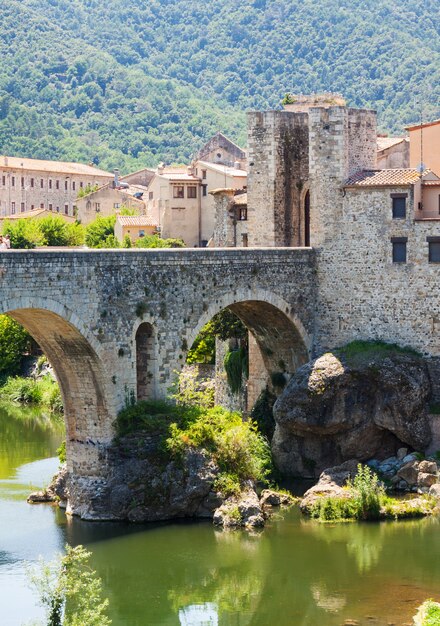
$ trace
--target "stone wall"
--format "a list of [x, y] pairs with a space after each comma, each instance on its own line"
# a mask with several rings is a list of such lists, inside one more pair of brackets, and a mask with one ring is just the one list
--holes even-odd
[[[410, 187], [367, 189], [348, 189], [342, 203], [341, 222], [332, 239], [326, 241], [319, 251], [319, 328], [317, 335], [321, 349], [332, 347], [357, 339], [380, 339], [402, 345], [408, 345], [430, 357], [440, 357], [440, 301], [438, 288], [440, 265], [428, 262], [428, 236], [440, 236], [440, 221], [413, 222], [413, 199]], [[409, 193], [407, 219], [392, 219], [392, 193]], [[392, 263], [392, 237], [407, 237], [407, 263]], [[432, 359], [431, 364], [432, 378], [437, 394], [439, 390], [437, 359]]]
[[248, 144], [249, 148], [248, 201], [249, 246], [301, 246], [300, 234], [301, 210], [301, 192], [308, 179], [308, 113], [291, 113], [284, 111], [269, 111], [264, 113], [254, 112], [248, 114]]

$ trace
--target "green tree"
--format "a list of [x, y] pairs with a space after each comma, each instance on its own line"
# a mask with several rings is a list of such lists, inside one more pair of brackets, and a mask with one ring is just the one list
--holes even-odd
[[185, 247], [185, 243], [180, 239], [175, 239], [171, 238], [165, 239], [160, 238], [158, 235], [150, 235], [138, 239], [135, 244], [135, 247], [140, 248], [181, 248]]
[[11, 248], [18, 249], [31, 249], [40, 246], [46, 245], [46, 239], [40, 228], [37, 220], [25, 219], [19, 219], [17, 220], [5, 220], [2, 229], [3, 234], [9, 234], [11, 241]]
[[116, 216], [110, 216], [106, 217], [99, 217], [92, 222], [86, 227], [85, 240], [86, 245], [93, 248], [104, 247], [117, 247], [119, 246], [102, 245], [107, 242], [110, 243], [109, 236], [114, 237], [114, 228], [116, 220]]
[[22, 358], [29, 346], [30, 340], [30, 336], [25, 329], [14, 320], [6, 315], [0, 315], [0, 374], [7, 374], [12, 375], [18, 372]]
[[70, 224], [61, 216], [53, 215], [38, 220], [37, 224], [45, 239], [48, 246], [64, 246], [81, 245], [84, 241], [84, 227], [76, 223]]
[[66, 554], [52, 563], [42, 563], [38, 571], [33, 571], [30, 575], [31, 585], [36, 588], [41, 605], [46, 609], [46, 626], [107, 626], [111, 624], [111, 620], [107, 616], [108, 600], [102, 598], [102, 583], [96, 572], [91, 569], [89, 563], [91, 553], [85, 550], [83, 546], [71, 547], [66, 544]]

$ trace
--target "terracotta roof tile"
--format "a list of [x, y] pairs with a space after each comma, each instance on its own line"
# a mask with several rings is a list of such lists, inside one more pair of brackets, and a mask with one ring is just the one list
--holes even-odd
[[121, 225], [126, 226], [157, 226], [156, 221], [150, 216], [126, 216], [118, 215], [117, 220]]
[[366, 170], [362, 170], [351, 176], [345, 183], [344, 187], [363, 187], [402, 186], [411, 185], [419, 181], [420, 175], [416, 168], [400, 168], [398, 169]]
[[382, 151], [390, 148], [400, 143], [409, 140], [405, 137], [377, 137], [377, 150]]
[[43, 160], [31, 159], [27, 158], [6, 156], [0, 156], [0, 169], [28, 170], [42, 172], [82, 175], [101, 177], [112, 178], [113, 174], [99, 169], [93, 166], [80, 163]]

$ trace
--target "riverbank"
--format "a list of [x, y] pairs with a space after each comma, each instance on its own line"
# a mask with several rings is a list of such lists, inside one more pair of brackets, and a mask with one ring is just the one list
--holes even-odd
[[61, 414], [63, 411], [63, 405], [59, 385], [50, 372], [40, 376], [14, 376], [4, 377], [0, 382], [0, 401], [23, 405], [36, 407], [47, 410], [53, 413]]

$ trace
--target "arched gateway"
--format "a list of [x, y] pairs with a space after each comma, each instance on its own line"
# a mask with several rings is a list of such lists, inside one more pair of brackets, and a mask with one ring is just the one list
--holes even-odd
[[113, 437], [113, 423], [119, 410], [133, 398], [164, 397], [177, 371], [183, 366], [187, 351], [201, 327], [219, 310], [228, 307], [241, 318], [255, 338], [269, 373], [284, 362], [286, 372], [291, 373], [306, 359], [313, 349], [315, 302], [315, 258], [312, 250], [296, 249], [262, 249], [125, 251], [10, 251], [0, 254], [0, 313], [7, 313], [25, 327], [40, 345], [53, 365], [60, 384], [65, 408], [68, 465], [71, 475], [70, 505], [72, 511], [86, 518], [92, 516], [99, 507], [99, 495], [106, 483], [106, 450]]

